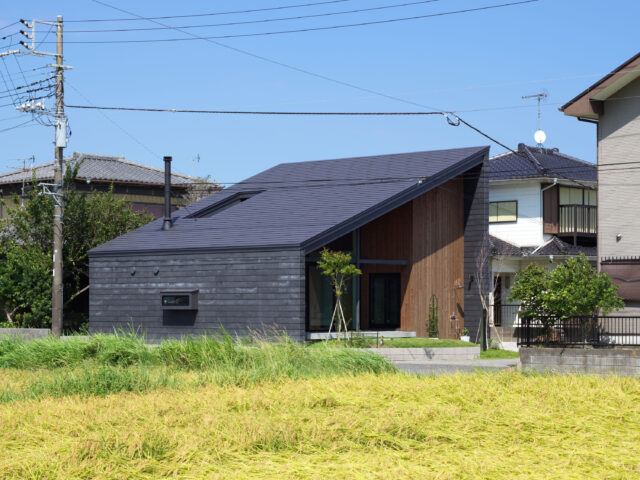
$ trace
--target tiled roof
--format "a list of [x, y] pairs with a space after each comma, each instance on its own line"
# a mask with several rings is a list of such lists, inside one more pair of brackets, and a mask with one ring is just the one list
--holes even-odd
[[[121, 156], [111, 156], [87, 154], [74, 152], [73, 157], [65, 160], [70, 166], [81, 162], [78, 172], [77, 178], [82, 180], [91, 179], [98, 182], [119, 182], [160, 185], [164, 185], [164, 170], [146, 165], [136, 163], [126, 160]], [[26, 170], [22, 169], [6, 173], [0, 175], [0, 184], [22, 183], [24, 180], [31, 181], [33, 171], [37, 181], [54, 180], [54, 161], [34, 166]], [[195, 177], [172, 172], [172, 185], [178, 186], [192, 184], [196, 181]]]
[[[156, 221], [91, 250], [91, 254], [107, 254], [151, 251], [279, 247], [288, 246], [310, 250], [330, 237], [342, 235], [454, 177], [483, 162], [488, 153], [489, 147], [468, 148], [281, 164], [173, 213], [174, 226], [166, 232], [161, 230], [161, 222]], [[197, 213], [217, 209], [216, 213], [210, 216], [202, 216]]]
[[534, 247], [519, 247], [511, 243], [494, 236], [490, 234], [491, 250], [491, 254], [495, 256], [513, 256], [530, 257], [554, 255], [559, 256], [578, 255], [583, 252], [587, 257], [595, 257], [597, 254], [597, 247], [593, 246], [574, 246], [573, 244], [566, 242], [555, 236], [538, 248]]
[[583, 252], [587, 256], [595, 257], [597, 254], [597, 246], [575, 246], [572, 244], [564, 241], [555, 236], [553, 236], [548, 242], [538, 249], [531, 253], [534, 255], [540, 256], [559, 255], [557, 256], [566, 255], [578, 255]]
[[488, 164], [489, 180], [497, 180], [546, 177], [550, 178], [567, 179], [590, 182], [597, 182], [596, 165], [561, 153], [556, 149], [550, 149], [527, 146], [519, 143], [517, 154], [510, 152], [491, 158]]

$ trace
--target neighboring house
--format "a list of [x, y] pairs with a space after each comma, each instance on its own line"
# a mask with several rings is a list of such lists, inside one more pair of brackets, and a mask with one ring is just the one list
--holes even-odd
[[597, 169], [599, 189], [598, 194], [598, 265], [600, 271], [608, 273], [616, 284], [620, 286], [619, 292], [627, 303], [622, 315], [640, 315], [640, 194], [640, 114], [640, 52], [605, 76], [560, 108], [565, 114], [597, 125]]
[[514, 341], [514, 328], [517, 323], [518, 306], [508, 300], [515, 273], [532, 263], [538, 263], [550, 268], [572, 256], [584, 253], [595, 265], [596, 255], [597, 209], [596, 194], [596, 166], [560, 152], [556, 148], [550, 149], [519, 144], [517, 153], [510, 152], [491, 158], [486, 166], [489, 179], [489, 229], [491, 248], [491, 266], [493, 282], [493, 306], [490, 313], [491, 324], [499, 327], [497, 334], [509, 343]]
[[483, 313], [476, 282], [486, 280], [488, 272], [475, 272], [475, 261], [487, 230], [487, 183], [483, 168], [489, 147], [459, 149], [281, 164], [174, 213], [171, 228], [163, 231], [160, 219], [90, 251], [90, 331], [109, 332], [116, 328], [134, 328], [151, 338], [220, 332], [221, 327], [231, 334], [245, 335], [253, 331], [284, 330], [290, 337], [300, 341], [328, 330], [335, 300], [328, 280], [320, 275], [316, 265], [322, 247], [349, 252], [363, 274], [351, 282], [344, 297], [345, 315], [355, 330], [388, 332], [394, 334], [426, 336], [430, 300], [435, 294], [439, 305], [439, 336], [456, 338], [466, 326], [475, 337]]
[[[127, 199], [134, 211], [146, 211], [158, 218], [163, 215], [164, 192], [164, 171], [150, 166], [126, 161], [123, 156], [109, 156], [85, 154], [74, 152], [73, 156], [65, 160], [66, 165], [73, 167], [80, 163], [77, 176], [74, 183], [74, 188], [81, 191], [106, 191], [113, 185], [115, 196]], [[1, 217], [7, 215], [7, 209], [13, 207], [13, 199], [17, 194], [19, 202], [24, 189], [31, 185], [33, 177], [38, 183], [54, 183], [54, 161], [6, 173], [0, 175], [0, 199], [4, 200], [8, 208], [0, 208]], [[196, 177], [172, 173], [172, 188], [175, 193], [174, 205], [182, 205], [182, 198], [197, 181]]]

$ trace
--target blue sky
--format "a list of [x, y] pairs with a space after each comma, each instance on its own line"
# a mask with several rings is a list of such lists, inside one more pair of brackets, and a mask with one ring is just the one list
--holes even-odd
[[[225, 44], [339, 80], [440, 109], [452, 110], [510, 147], [522, 142], [532, 144], [537, 121], [536, 102], [520, 98], [545, 89], [550, 93], [542, 108], [542, 126], [548, 138], [544, 145], [592, 162], [596, 159], [595, 127], [564, 116], [556, 108], [637, 52], [639, 2], [632, 0], [541, 0], [535, 3], [483, 11], [378, 25], [292, 34], [224, 39]], [[54, 19], [60, 13], [65, 19], [65, 63], [74, 67], [67, 74], [66, 104], [180, 108], [327, 111], [417, 111], [415, 107], [283, 68], [200, 40], [168, 43], [77, 44], [73, 41], [185, 37], [174, 30], [143, 33], [71, 33], [81, 29], [157, 27], [148, 21], [101, 23], [70, 23], [73, 19], [126, 18], [124, 14], [89, 0], [33, 0], [2, 5], [0, 28], [22, 18]], [[490, 142], [466, 127], [451, 127], [440, 117], [337, 118], [333, 117], [253, 117], [98, 111], [67, 109], [73, 134], [66, 151], [121, 155], [130, 160], [162, 167], [162, 155], [173, 155], [175, 171], [211, 177], [222, 182], [235, 182], [281, 162], [484, 145]], [[345, 24], [430, 14], [498, 4], [506, 0], [440, 0], [431, 3], [355, 14], [249, 25], [214, 27], [191, 30], [198, 35], [227, 35]], [[180, 15], [309, 3], [315, 0], [299, 0], [139, 1], [105, 0], [111, 4], [145, 16]], [[53, 128], [34, 124], [0, 133], [2, 171], [20, 163], [16, 159], [34, 155], [38, 163], [52, 160]], [[401, 0], [350, 0], [337, 3], [276, 11], [162, 21], [177, 26], [286, 17], [405, 3]], [[0, 107], [0, 130], [20, 124], [30, 118], [8, 106]], [[24, 84], [16, 59], [7, 57], [0, 70], [18, 85]], [[26, 75], [36, 75], [29, 70], [50, 61], [22, 56], [17, 60]], [[505, 151], [491, 143], [492, 155]], [[42, 39], [47, 28], [39, 27], [37, 39]], [[3, 35], [17, 31], [14, 27], [0, 31]], [[44, 43], [41, 48], [53, 49], [55, 45]]]

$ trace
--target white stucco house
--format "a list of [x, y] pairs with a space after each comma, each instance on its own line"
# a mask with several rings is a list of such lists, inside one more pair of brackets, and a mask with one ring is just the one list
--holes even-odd
[[489, 318], [493, 336], [506, 343], [515, 342], [518, 306], [508, 300], [516, 272], [534, 262], [542, 264], [551, 268], [569, 257], [583, 253], [595, 264], [596, 257], [597, 210], [596, 189], [597, 185], [595, 165], [567, 155], [554, 148], [533, 147], [520, 144], [516, 153], [510, 152], [490, 158], [488, 165], [489, 183], [489, 231], [491, 247], [491, 266], [493, 281], [492, 305]]

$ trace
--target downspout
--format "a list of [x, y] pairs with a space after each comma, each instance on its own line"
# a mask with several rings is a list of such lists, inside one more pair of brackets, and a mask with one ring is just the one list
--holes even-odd
[[542, 234], [543, 242], [544, 244], [544, 219], [543, 215], [544, 201], [544, 195], [543, 197], [544, 191], [545, 191], [557, 185], [558, 183], [558, 178], [554, 178], [554, 180], [552, 184], [547, 186], [547, 187], [542, 188], [540, 194], [540, 215], [542, 230]]

